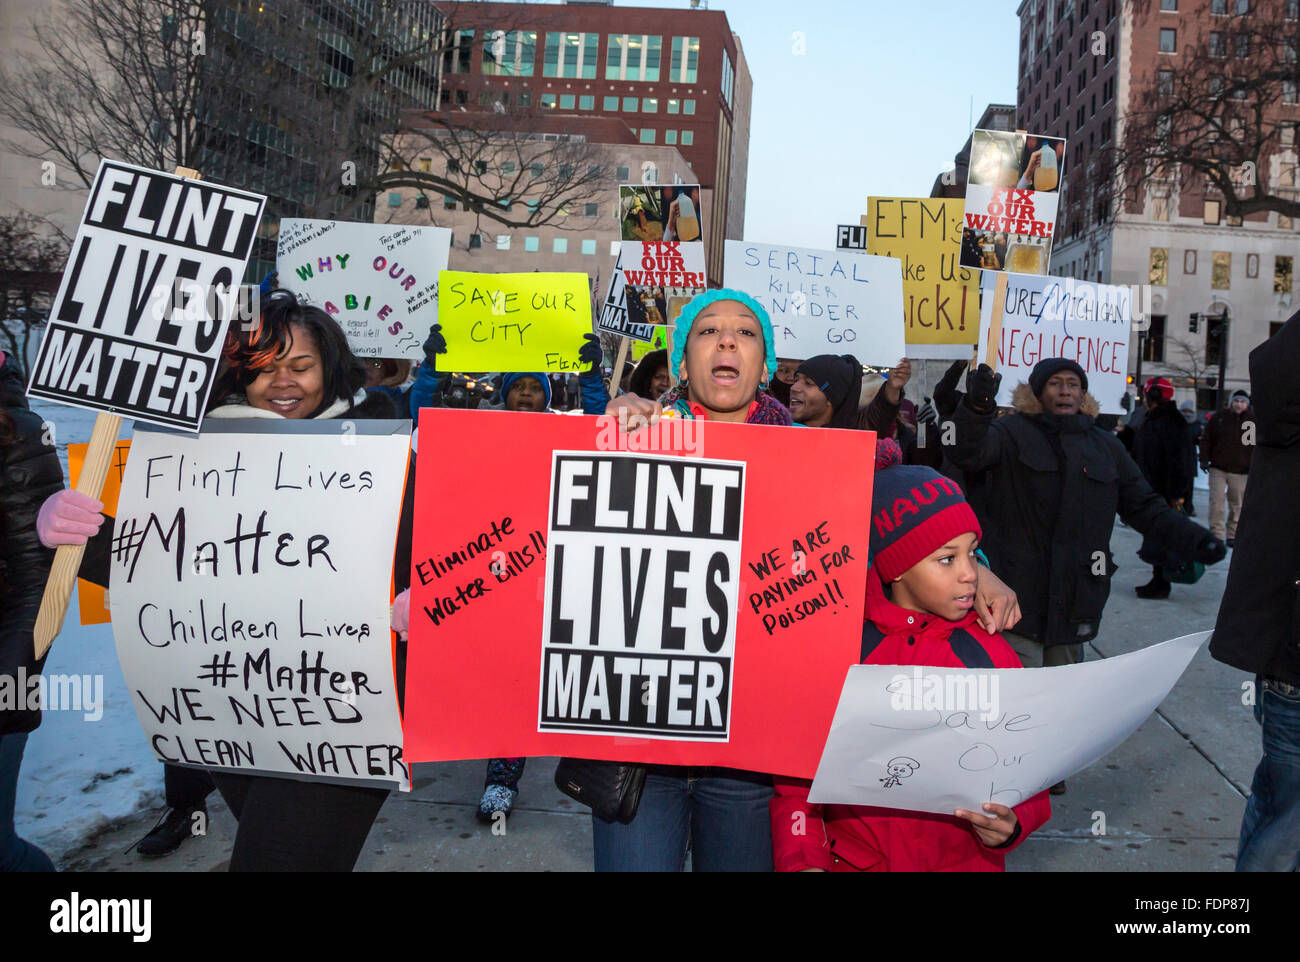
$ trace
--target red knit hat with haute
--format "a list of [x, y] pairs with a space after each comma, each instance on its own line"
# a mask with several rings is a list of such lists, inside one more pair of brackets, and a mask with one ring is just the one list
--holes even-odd
[[871, 567], [885, 584], [892, 581], [954, 538], [968, 532], [974, 532], [977, 538], [982, 537], [982, 530], [959, 485], [929, 467], [897, 465], [875, 473], [873, 484], [870, 542], [872, 556]]

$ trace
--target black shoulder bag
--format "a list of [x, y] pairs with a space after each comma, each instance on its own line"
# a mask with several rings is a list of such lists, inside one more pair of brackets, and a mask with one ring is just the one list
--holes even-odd
[[562, 793], [591, 808], [594, 814], [608, 821], [630, 822], [636, 814], [646, 775], [646, 765], [564, 757], [560, 759], [555, 774], [555, 785]]

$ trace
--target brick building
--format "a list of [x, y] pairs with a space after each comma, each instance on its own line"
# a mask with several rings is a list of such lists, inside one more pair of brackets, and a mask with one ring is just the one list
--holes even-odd
[[[1225, 31], [1229, 17], [1248, 14], [1256, 2], [1286, 3], [1290, 0], [1023, 0], [1019, 7], [1020, 49], [1016, 128], [1067, 139], [1065, 167], [1051, 273], [1110, 284], [1151, 285], [1150, 327], [1130, 353], [1130, 369], [1136, 369], [1140, 352], [1143, 377], [1164, 373], [1174, 378], [1180, 400], [1194, 398], [1199, 409], [1214, 407], [1220, 346], [1207, 340], [1208, 324], [1201, 320], [1193, 333], [1189, 314], [1229, 312], [1225, 389], [1248, 387], [1248, 354], [1294, 312], [1293, 266], [1300, 249], [1300, 233], [1294, 220], [1267, 211], [1234, 220], [1222, 217], [1222, 198], [1202, 180], [1182, 186], [1152, 184], [1133, 203], [1118, 199], [1106, 173], [1106, 156], [1124, 142], [1126, 118], [1157, 84], [1168, 83], [1180, 69], [1185, 51]], [[1295, 126], [1271, 158], [1273, 181], [1297, 196]], [[1300, 122], [1300, 107], [1284, 101], [1276, 109]]]

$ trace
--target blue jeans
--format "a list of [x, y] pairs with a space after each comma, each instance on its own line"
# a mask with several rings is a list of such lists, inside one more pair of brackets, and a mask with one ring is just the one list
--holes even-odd
[[773, 868], [769, 801], [773, 794], [770, 776], [728, 769], [650, 766], [636, 814], [630, 823], [611, 822], [592, 816], [595, 871], [682, 872], [689, 841], [694, 871], [770, 872]]
[[22, 757], [28, 736], [27, 732], [0, 735], [0, 872], [55, 872], [55, 867], [44, 851], [19, 837], [14, 826], [14, 818], [18, 777]]
[[1256, 677], [1257, 697], [1253, 714], [1262, 727], [1263, 756], [1255, 772], [1242, 823], [1236, 871], [1300, 871], [1300, 688], [1274, 679]]

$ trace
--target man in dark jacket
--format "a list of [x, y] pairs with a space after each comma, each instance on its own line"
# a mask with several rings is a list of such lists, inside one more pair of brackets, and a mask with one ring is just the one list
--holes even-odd
[[[1143, 389], [1147, 414], [1134, 439], [1132, 455], [1151, 488], [1173, 508], [1181, 512], [1191, 496], [1194, 477], [1194, 449], [1186, 422], [1175, 406], [1173, 385], [1167, 378], [1154, 377], [1147, 380]], [[1174, 566], [1184, 560], [1157, 539], [1144, 539], [1139, 556], [1153, 565], [1152, 581], [1135, 589], [1139, 598], [1162, 599], [1170, 597], [1171, 585], [1166, 576], [1165, 566]]]
[[40, 707], [30, 701], [46, 658], [35, 659], [33, 629], [54, 555], [37, 537], [36, 523], [39, 510], [46, 497], [62, 489], [63, 473], [48, 430], [40, 417], [28, 409], [22, 374], [16, 361], [0, 350], [0, 871], [54, 871], [54, 866], [44, 852], [19, 837], [14, 828], [14, 808], [19, 770], [28, 735], [40, 724]]
[[1300, 477], [1300, 349], [1300, 311], [1272, 337], [1249, 354], [1253, 392], [1256, 441], [1232, 562], [1209, 650], [1217, 660], [1256, 675], [1254, 714], [1262, 729], [1264, 754], [1256, 771], [1241, 828], [1237, 871], [1295, 871], [1300, 869], [1300, 553], [1300, 499], [1296, 495], [1296, 479]]
[[1153, 491], [1116, 437], [1093, 424], [1099, 406], [1087, 391], [1087, 374], [1072, 360], [1053, 358], [1041, 360], [1012, 396], [1016, 411], [996, 420], [996, 399], [1001, 378], [984, 364], [968, 375], [965, 398], [953, 413], [952, 443], [943, 445], [945, 452], [962, 471], [988, 471], [986, 497], [975, 507], [985, 534], [982, 543], [991, 565], [1016, 593], [1024, 616], [1016, 631], [1035, 645], [1007, 636], [1030, 667], [1039, 656], [1046, 667], [1080, 662], [1083, 644], [1096, 636], [1115, 568], [1109, 540], [1117, 512], [1129, 525], [1159, 543], [1206, 564], [1221, 560], [1227, 549], [1205, 529], [1187, 519]]
[[809, 427], [857, 428], [859, 398], [861, 393], [862, 365], [853, 355], [817, 355], [800, 363], [789, 391], [789, 408], [794, 421]]
[[[1228, 547], [1234, 547], [1239, 516], [1256, 440], [1256, 427], [1249, 394], [1242, 389], [1233, 393], [1227, 410], [1217, 412], [1211, 416], [1200, 439], [1200, 465], [1209, 472], [1209, 528], [1217, 537], [1226, 538]], [[1225, 526], [1225, 492], [1227, 505]]]

